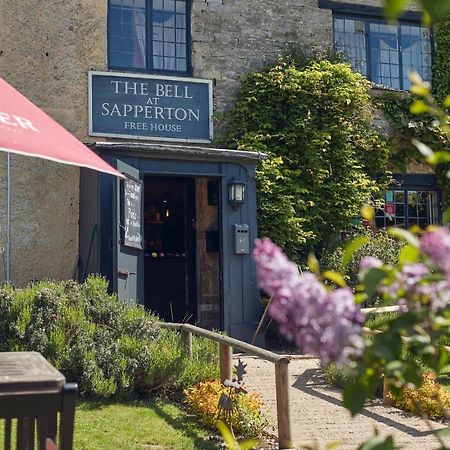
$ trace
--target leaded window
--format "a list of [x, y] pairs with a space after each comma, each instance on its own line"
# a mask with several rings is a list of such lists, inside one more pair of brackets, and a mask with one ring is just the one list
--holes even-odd
[[409, 228], [414, 225], [424, 228], [429, 225], [438, 223], [438, 209], [437, 192], [433, 191], [423, 190], [395, 189], [387, 192], [385, 196], [385, 202], [384, 209], [376, 211], [376, 223], [377, 227], [382, 228], [389, 226], [395, 226], [403, 228]]
[[394, 24], [388, 24], [380, 20], [358, 18], [346, 16], [334, 15], [333, 28], [335, 49], [344, 53], [352, 64], [354, 68], [375, 83], [396, 89], [409, 89], [411, 85], [408, 76], [410, 72], [417, 71], [425, 81], [431, 81], [432, 54], [430, 32], [428, 28], [409, 22]]
[[110, 68], [143, 71], [170, 72], [187, 74], [189, 70], [189, 5], [187, 0], [109, 0], [108, 27], [108, 51]]

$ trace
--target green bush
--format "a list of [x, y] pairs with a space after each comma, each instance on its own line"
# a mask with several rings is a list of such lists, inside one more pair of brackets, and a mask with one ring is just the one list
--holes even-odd
[[[386, 264], [397, 265], [399, 254], [405, 244], [389, 236], [385, 230], [381, 229], [375, 233], [369, 229], [360, 234], [369, 238], [369, 242], [363, 246], [354, 253], [350, 262], [347, 267], [344, 277], [347, 283], [354, 289], [358, 283], [358, 278], [359, 266], [362, 259], [367, 256], [371, 256], [379, 259]], [[331, 251], [325, 252], [322, 256], [320, 262], [322, 269], [329, 270], [340, 271], [346, 242], [344, 241], [342, 244]], [[374, 305], [373, 301], [371, 304], [363, 305], [367, 307]], [[377, 299], [373, 300], [376, 304]]]
[[77, 381], [81, 395], [104, 398], [113, 397], [128, 397], [166, 389], [183, 389], [203, 378], [218, 374], [216, 352], [211, 345], [201, 340], [196, 341], [193, 361], [186, 358], [178, 334], [160, 329], [157, 317], [146, 312], [141, 306], [128, 304], [107, 292], [107, 280], [99, 277], [89, 277], [83, 285], [73, 281], [57, 282], [40, 282], [21, 289], [6, 286], [0, 289], [0, 351], [38, 351], [66, 376], [67, 381]]
[[234, 107], [228, 114], [229, 122], [225, 145], [242, 150], [265, 152], [269, 157], [258, 166], [256, 178], [258, 190], [258, 215], [260, 234], [269, 237], [283, 248], [291, 258], [300, 264], [311, 249], [319, 253], [343, 230], [353, 230], [362, 205], [383, 193], [383, 183], [375, 178], [377, 174], [385, 173], [389, 151], [384, 138], [379, 135], [373, 125], [374, 110], [369, 92], [370, 84], [361, 74], [352, 71], [349, 65], [322, 58], [312, 61], [306, 59], [301, 63], [285, 57], [271, 67], [245, 76]]

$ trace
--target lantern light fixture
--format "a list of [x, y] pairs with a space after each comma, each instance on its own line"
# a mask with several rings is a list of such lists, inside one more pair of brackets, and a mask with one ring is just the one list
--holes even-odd
[[231, 206], [236, 210], [245, 203], [245, 193], [246, 183], [245, 181], [233, 178], [229, 181], [228, 186], [228, 200]]

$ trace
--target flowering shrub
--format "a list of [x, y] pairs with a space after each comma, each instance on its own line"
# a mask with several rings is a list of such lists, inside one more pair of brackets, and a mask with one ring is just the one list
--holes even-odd
[[421, 387], [412, 389], [407, 387], [403, 388], [400, 395], [388, 394], [395, 406], [407, 411], [421, 415], [425, 414], [430, 418], [437, 419], [447, 417], [450, 412], [450, 395], [438, 382], [435, 375], [429, 371], [423, 374], [423, 381]]
[[304, 352], [318, 355], [325, 362], [332, 362], [345, 363], [361, 354], [362, 344], [361, 329], [364, 319], [359, 306], [355, 305], [353, 294], [350, 288], [340, 288], [333, 291], [327, 291], [314, 274], [310, 273], [300, 275], [297, 266], [289, 260], [282, 252], [280, 248], [267, 239], [256, 241], [253, 255], [257, 264], [258, 282], [261, 289], [273, 297], [269, 310], [272, 316], [280, 325], [280, 331], [287, 337], [295, 341], [296, 345]]
[[[186, 403], [191, 412], [198, 416], [201, 422], [212, 429], [216, 428], [218, 420], [220, 419], [219, 401], [222, 394], [230, 395], [230, 389], [225, 387], [219, 380], [208, 380], [210, 381], [201, 382], [190, 388], [185, 391], [186, 399]], [[242, 392], [237, 394], [234, 398], [236, 402], [230, 416], [228, 425], [232, 428], [235, 433], [247, 437], [253, 437], [261, 435], [267, 423], [261, 412], [263, 402], [259, 394]]]

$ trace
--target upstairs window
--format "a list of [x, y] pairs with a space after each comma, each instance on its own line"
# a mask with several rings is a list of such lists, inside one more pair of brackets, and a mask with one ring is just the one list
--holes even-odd
[[108, 52], [109, 68], [117, 69], [185, 74], [189, 74], [189, 6], [187, 0], [109, 0], [108, 25]]
[[352, 63], [353, 67], [373, 82], [390, 88], [408, 90], [411, 85], [408, 76], [411, 71], [417, 71], [425, 81], [431, 81], [431, 39], [429, 29], [413, 23], [407, 22], [395, 24], [387, 24], [381, 20], [360, 18], [335, 14], [333, 18], [333, 30], [335, 50], [343, 52]]

